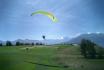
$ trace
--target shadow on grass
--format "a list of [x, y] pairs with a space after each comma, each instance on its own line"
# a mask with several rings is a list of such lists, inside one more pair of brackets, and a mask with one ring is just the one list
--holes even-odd
[[25, 62], [38, 65], [44, 66], [51, 67], [63, 68], [68, 68], [70, 67], [66, 65], [62, 66], [58, 66], [45, 64], [35, 63], [35, 62], [23, 61]]

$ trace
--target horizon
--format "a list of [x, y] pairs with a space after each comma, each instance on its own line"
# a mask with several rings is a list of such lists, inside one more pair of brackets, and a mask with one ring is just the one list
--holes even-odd
[[[90, 35], [91, 34], [104, 34], [104, 33], [96, 32], [94, 33], [89, 32], [85, 33], [81, 34], [81, 33], [76, 35], [72, 37], [68, 37], [67, 35], [67, 37], [63, 37], [53, 38], [46, 38], [46, 40], [61, 40], [66, 39], [66, 38], [70, 40], [84, 34]], [[41, 40], [39, 41], [43, 40], [42, 36], [41, 39], [35, 39], [23, 38], [19, 38], [12, 40], [1, 40], [0, 38], [0, 41], [9, 41], [22, 40]]]
[[[0, 40], [6, 41], [7, 40], [25, 39], [40, 40], [42, 40], [42, 35], [45, 35], [47, 39], [61, 39], [65, 37], [67, 37], [71, 38], [81, 34], [88, 33], [104, 33], [104, 0], [84, 0], [64, 0], [60, 1], [52, 0], [42, 2], [41, 0], [8, 0], [0, 0], [0, 36]], [[29, 16], [34, 12], [38, 10], [42, 10], [50, 12], [58, 18], [58, 22], [57, 23], [53, 23], [48, 17], [41, 15], [39, 15]]]

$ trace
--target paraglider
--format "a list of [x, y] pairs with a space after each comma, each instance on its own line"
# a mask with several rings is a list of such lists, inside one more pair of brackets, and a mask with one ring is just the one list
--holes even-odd
[[45, 35], [44, 35], [42, 37], [45, 41]]
[[34, 12], [30, 15], [32, 16], [37, 14], [41, 14], [46, 16], [50, 18], [53, 22], [57, 22], [58, 21], [56, 17], [51, 13], [46, 11], [38, 11]]

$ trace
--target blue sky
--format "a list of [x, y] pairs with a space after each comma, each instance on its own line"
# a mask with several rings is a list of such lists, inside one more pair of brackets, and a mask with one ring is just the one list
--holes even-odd
[[[51, 39], [55, 39], [65, 37], [73, 37], [77, 35], [82, 33], [93, 32], [104, 32], [104, 0], [43, 0], [45, 1], [41, 0], [0, 0], [0, 40], [7, 40], [24, 39], [42, 39], [41, 37], [42, 35], [46, 35], [46, 38]], [[38, 10], [42, 10], [51, 12], [57, 17], [59, 21], [57, 23], [53, 23], [50, 19], [45, 16], [41, 15], [30, 16], [31, 13], [36, 11]]]

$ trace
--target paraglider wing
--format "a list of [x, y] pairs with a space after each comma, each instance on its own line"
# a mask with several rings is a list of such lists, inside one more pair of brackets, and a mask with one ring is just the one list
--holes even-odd
[[37, 14], [41, 14], [49, 17], [53, 22], [57, 22], [57, 19], [52, 13], [44, 11], [38, 11], [34, 12], [30, 15], [32, 16]]

